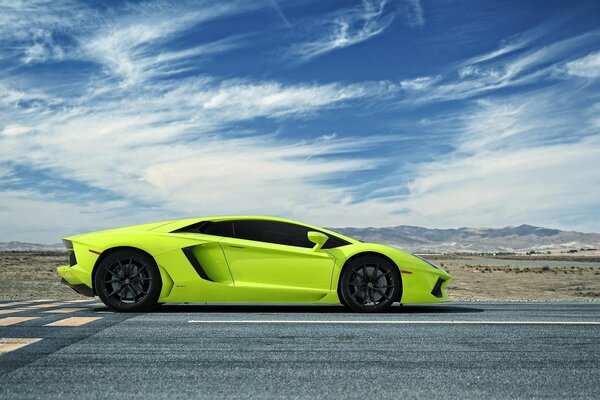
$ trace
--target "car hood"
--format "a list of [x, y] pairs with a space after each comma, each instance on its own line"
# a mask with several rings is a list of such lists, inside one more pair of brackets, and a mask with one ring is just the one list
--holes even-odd
[[436, 274], [445, 279], [449, 278], [450, 276], [447, 272], [437, 265], [425, 259], [416, 256], [406, 251], [392, 246], [372, 243], [364, 243], [363, 245], [370, 250], [377, 251], [391, 258], [396, 264], [402, 268], [407, 268], [407, 269], [424, 271]]

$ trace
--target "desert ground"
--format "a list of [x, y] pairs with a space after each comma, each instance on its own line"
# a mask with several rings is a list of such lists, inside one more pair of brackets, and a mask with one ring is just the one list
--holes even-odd
[[496, 257], [436, 255], [427, 257], [450, 273], [454, 277], [448, 287], [448, 293], [452, 299], [457, 300], [575, 300], [583, 301], [600, 300], [600, 257], [540, 256]]
[[[600, 301], [600, 257], [538, 256], [504, 257], [506, 258], [456, 255], [432, 255], [427, 257], [448, 271], [454, 277], [447, 290], [452, 300], [547, 300]], [[7, 252], [0, 252], [0, 299], [4, 300], [38, 298], [65, 299], [79, 299], [83, 297], [60, 283], [60, 278], [55, 270], [56, 266], [68, 264], [66, 253], [58, 251], [54, 252]]]

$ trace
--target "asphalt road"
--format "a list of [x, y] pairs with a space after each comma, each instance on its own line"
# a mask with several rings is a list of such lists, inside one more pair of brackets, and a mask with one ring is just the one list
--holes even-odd
[[[95, 303], [0, 303], [0, 365], [0, 399], [53, 398], [72, 399], [125, 398], [313, 398], [317, 397], [374, 398], [507, 398], [600, 398], [600, 303], [451, 303], [442, 305], [394, 307], [391, 313], [373, 315], [348, 313], [342, 306], [274, 306], [184, 305], [162, 306], [158, 312], [146, 314], [116, 314]], [[19, 348], [10, 347], [20, 338], [29, 338], [32, 343]]]

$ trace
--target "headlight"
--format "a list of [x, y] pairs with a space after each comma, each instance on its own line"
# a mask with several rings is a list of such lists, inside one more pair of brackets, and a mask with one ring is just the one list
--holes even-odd
[[423, 261], [434, 268], [438, 269], [442, 269], [430, 261], [415, 254], [411, 254], [415, 257]]

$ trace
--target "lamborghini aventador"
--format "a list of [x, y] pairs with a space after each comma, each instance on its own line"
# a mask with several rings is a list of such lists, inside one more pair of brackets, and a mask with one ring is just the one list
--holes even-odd
[[255, 216], [232, 216], [186, 219], [146, 224], [70, 236], [63, 239], [69, 258], [69, 265], [57, 267], [63, 282], [81, 294], [92, 297], [97, 295], [110, 309], [123, 312], [149, 310], [162, 303], [193, 302], [228, 302], [313, 303], [342, 304], [357, 312], [379, 312], [387, 310], [394, 303], [432, 303], [448, 301], [445, 289], [451, 278], [449, 274], [429, 261], [390, 246], [362, 242], [329, 230], [282, 218]]

